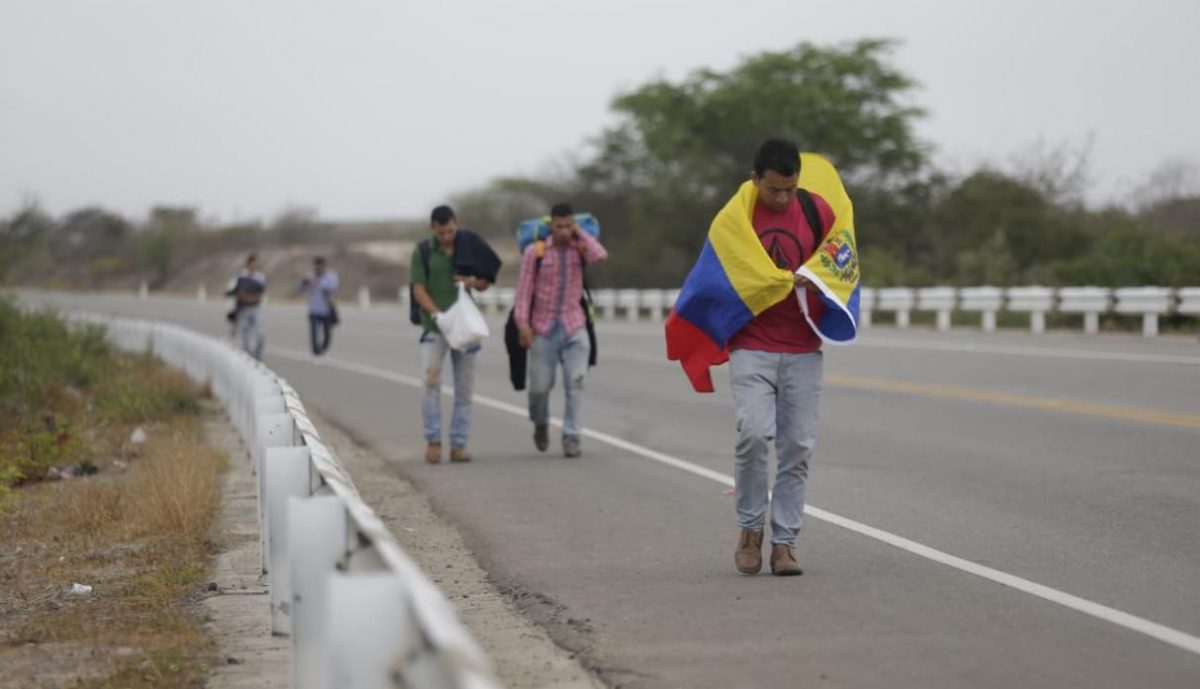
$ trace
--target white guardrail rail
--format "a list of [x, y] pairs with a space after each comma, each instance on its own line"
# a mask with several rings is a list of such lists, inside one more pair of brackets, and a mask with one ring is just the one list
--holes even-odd
[[[993, 286], [956, 287], [940, 286], [915, 289], [906, 287], [864, 288], [860, 291], [861, 326], [870, 327], [873, 313], [891, 313], [898, 328], [909, 328], [912, 311], [936, 313], [937, 330], [949, 330], [954, 314], [977, 313], [983, 332], [995, 332], [999, 312], [1028, 314], [1030, 331], [1038, 335], [1045, 331], [1047, 313], [1082, 314], [1084, 331], [1092, 335], [1099, 332], [1100, 317], [1107, 314], [1141, 316], [1144, 337], [1157, 337], [1160, 318], [1168, 315], [1200, 316], [1200, 287], [1171, 288], [1151, 287], [1106, 288], [1102, 287], [1069, 287], [1055, 288], [1036, 286], [1002, 288]], [[660, 321], [668, 315], [680, 290], [597, 289], [592, 292], [597, 315], [604, 321]], [[479, 303], [485, 313], [505, 314], [513, 305], [514, 290], [502, 288], [481, 293]], [[401, 299], [406, 307], [407, 294]]]
[[149, 348], [166, 363], [186, 371], [192, 379], [208, 383], [250, 451], [257, 484], [264, 573], [269, 579], [272, 632], [291, 638], [291, 686], [297, 689], [368, 689], [401, 687], [419, 689], [498, 689], [499, 684], [485, 654], [461, 624], [457, 611], [410, 559], [375, 513], [363, 502], [339, 459], [322, 441], [295, 390], [284, 380], [228, 343], [170, 324], [76, 313], [74, 320], [104, 324], [117, 347], [138, 352]]
[[[1101, 316], [1108, 314], [1142, 317], [1144, 337], [1158, 336], [1160, 317], [1176, 314], [1193, 317], [1200, 316], [1200, 287], [1169, 288], [1152, 286], [1117, 288], [1087, 286], [1054, 288], [1040, 286], [1002, 287], [988, 286], [961, 287], [936, 286], [916, 289], [904, 287], [864, 288], [860, 291], [861, 326], [870, 327], [873, 313], [892, 313], [897, 327], [908, 328], [912, 311], [936, 313], [936, 329], [949, 330], [954, 313], [978, 313], [983, 332], [995, 332], [997, 314], [1001, 312], [1028, 314], [1031, 333], [1039, 334], [1045, 331], [1047, 313], [1082, 314], [1084, 331], [1089, 334], [1099, 333]], [[595, 289], [592, 294], [597, 315], [604, 321], [660, 321], [667, 317], [680, 290], [642, 289]], [[484, 313], [505, 314], [512, 308], [516, 291], [511, 288], [495, 288], [478, 294], [477, 301]], [[360, 290], [359, 307], [367, 310], [371, 303], [369, 294]], [[407, 308], [408, 290], [402, 287], [398, 295], [401, 306]], [[202, 286], [197, 292], [197, 300], [204, 301], [208, 295]], [[143, 300], [149, 295], [144, 282], [138, 290]]]

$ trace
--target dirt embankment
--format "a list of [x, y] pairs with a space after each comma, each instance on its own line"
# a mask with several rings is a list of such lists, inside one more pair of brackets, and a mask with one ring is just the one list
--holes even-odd
[[[409, 281], [409, 264], [415, 243], [415, 239], [398, 239], [267, 247], [254, 250], [268, 279], [268, 294], [275, 299], [296, 299], [299, 282], [310, 269], [314, 256], [326, 256], [331, 268], [338, 273], [341, 285], [338, 296], [344, 301], [356, 300], [361, 287], [368, 287], [373, 300], [382, 301], [396, 300], [400, 289], [406, 289]], [[74, 270], [69, 266], [28, 274], [18, 271], [11, 279], [15, 286], [42, 287], [77, 290], [135, 291], [145, 278], [155, 291], [192, 296], [203, 286], [209, 299], [221, 298], [231, 278], [243, 266], [249, 250], [228, 249], [192, 257], [172, 269], [165, 280], [160, 283], [131, 269], [100, 273]], [[500, 285], [515, 286], [518, 265], [515, 242], [505, 241], [495, 245], [504, 262], [500, 277]]]

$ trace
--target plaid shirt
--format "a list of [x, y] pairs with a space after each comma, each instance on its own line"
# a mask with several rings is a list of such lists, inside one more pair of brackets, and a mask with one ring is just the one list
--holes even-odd
[[515, 301], [514, 322], [522, 327], [531, 325], [536, 334], [545, 336], [551, 331], [556, 321], [561, 321], [567, 334], [572, 335], [586, 325], [586, 316], [580, 304], [583, 291], [583, 265], [605, 261], [608, 252], [597, 240], [585, 232], [581, 232], [568, 249], [559, 249], [547, 240], [540, 270], [537, 266], [537, 243], [532, 244], [524, 251]]

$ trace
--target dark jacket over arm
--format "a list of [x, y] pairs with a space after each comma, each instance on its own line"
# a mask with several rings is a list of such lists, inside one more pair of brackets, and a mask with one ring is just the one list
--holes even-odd
[[495, 283], [502, 264], [501, 260], [487, 241], [473, 231], [464, 228], [457, 231], [455, 236], [454, 259], [455, 273], [462, 275], [487, 279], [490, 283]]

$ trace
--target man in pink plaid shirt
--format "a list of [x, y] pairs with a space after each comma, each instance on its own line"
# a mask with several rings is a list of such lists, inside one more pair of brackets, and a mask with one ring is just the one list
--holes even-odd
[[564, 381], [565, 405], [562, 442], [565, 457], [578, 457], [581, 453], [580, 435], [581, 431], [580, 414], [590, 351], [590, 345], [585, 327], [587, 317], [582, 306], [584, 265], [605, 261], [608, 253], [599, 242], [577, 226], [571, 206], [562, 202], [551, 209], [551, 233], [549, 241], [538, 241], [528, 246], [523, 255], [514, 309], [514, 320], [518, 328], [521, 346], [530, 350], [529, 373], [529, 401], [530, 417], [534, 424], [534, 442], [539, 452], [548, 449], [549, 394], [554, 385], [557, 367], [562, 366]]

